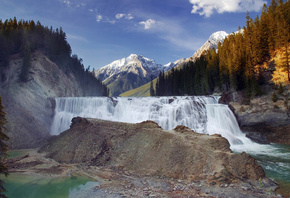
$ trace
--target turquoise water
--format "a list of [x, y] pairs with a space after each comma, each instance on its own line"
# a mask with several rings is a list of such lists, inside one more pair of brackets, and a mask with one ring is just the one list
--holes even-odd
[[250, 155], [256, 159], [264, 169], [267, 177], [272, 179], [277, 182], [280, 186], [280, 188], [277, 192], [282, 194], [286, 197], [290, 197], [290, 146], [285, 145], [275, 144], [264, 145], [251, 142], [250, 143], [241, 145], [235, 145], [231, 148], [236, 152], [241, 153], [239, 152], [246, 151]]
[[[52, 178], [40, 176], [33, 176], [16, 173], [12, 173], [6, 178], [2, 176], [0, 177], [6, 182], [5, 187], [8, 192], [4, 194], [11, 198], [40, 198], [62, 198], [75, 197], [74, 194], [85, 195], [85, 191], [99, 185], [100, 184], [87, 177], [73, 176], [58, 178]], [[268, 177], [275, 180], [281, 187], [277, 192], [282, 194], [286, 197], [290, 197], [290, 146], [275, 144], [268, 145], [250, 144], [240, 148], [236, 147], [236, 151], [242, 150], [245, 151], [255, 158], [261, 164], [265, 171], [267, 176]], [[20, 151], [9, 152], [11, 158], [23, 155], [26, 152]]]
[[32, 176], [16, 173], [12, 173], [5, 179], [1, 178], [5, 181], [5, 187], [7, 191], [5, 194], [8, 198], [52, 198], [50, 197], [57, 198], [64, 198], [73, 197], [73, 194], [76, 192], [84, 191], [88, 189], [99, 185], [99, 183], [91, 180], [90, 178], [78, 176], [77, 177], [73, 176], [66, 177], [62, 178], [50, 178], [38, 176]]
[[273, 155], [259, 154], [253, 155], [254, 158], [258, 160], [258, 161], [264, 169], [268, 178], [274, 179], [280, 186], [280, 188], [277, 192], [282, 194], [286, 197], [290, 197], [290, 146], [276, 144], [272, 144], [272, 146], [276, 148], [274, 153]]

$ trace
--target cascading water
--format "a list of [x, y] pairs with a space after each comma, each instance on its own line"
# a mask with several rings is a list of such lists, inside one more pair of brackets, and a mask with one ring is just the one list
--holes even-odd
[[158, 123], [164, 129], [170, 130], [179, 125], [184, 125], [198, 132], [202, 133], [206, 133], [206, 104], [213, 104], [217, 103], [217, 98], [213, 97], [195, 97], [189, 96], [187, 97], [158, 97], [128, 98], [118, 98], [96, 97], [66, 98], [56, 98], [56, 103], [55, 114], [51, 130], [51, 134], [56, 135], [69, 128], [72, 118], [77, 116], [95, 118], [107, 120], [132, 123], [136, 123], [148, 120], [152, 120]]
[[187, 126], [197, 132], [211, 134], [218, 133], [229, 140], [231, 145], [244, 144], [249, 141], [241, 131], [233, 114], [230, 110], [227, 105], [218, 104], [218, 97], [210, 96], [186, 96], [184, 97], [151, 97], [129, 98], [88, 97], [74, 98], [56, 98], [56, 104], [55, 115], [52, 127], [52, 134], [56, 135], [69, 128], [72, 118], [77, 116], [95, 118], [107, 120], [132, 123], [136, 123], [148, 120], [152, 120], [158, 123], [163, 129], [170, 130], [179, 125]]
[[200, 133], [214, 134], [217, 133], [228, 139], [232, 150], [235, 152], [246, 152], [258, 159], [268, 173], [275, 178], [281, 179], [290, 183], [290, 148], [273, 145], [263, 145], [255, 143], [248, 139], [240, 129], [234, 115], [227, 105], [218, 104], [218, 98], [211, 96], [186, 96], [182, 97], [158, 97], [124, 98], [91, 97], [75, 98], [56, 98], [56, 104], [54, 120], [52, 125], [51, 134], [56, 135], [69, 128], [72, 118], [77, 116], [95, 118], [114, 121], [133, 123], [137, 123], [147, 120], [152, 120], [158, 123], [163, 129], [170, 130], [179, 125], [184, 125]]

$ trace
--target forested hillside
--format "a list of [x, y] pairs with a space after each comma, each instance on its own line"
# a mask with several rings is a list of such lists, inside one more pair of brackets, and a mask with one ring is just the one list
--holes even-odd
[[[289, 61], [290, 55], [289, 51], [290, 37], [290, 1], [283, 2], [282, 0], [273, 0], [269, 6], [264, 5], [261, 15], [253, 20], [247, 13], [246, 20], [246, 26], [239, 29], [238, 33], [234, 33], [230, 35], [224, 40], [223, 44], [219, 44], [218, 49], [212, 49], [205, 52], [199, 59], [194, 62], [189, 62], [181, 69], [176, 69], [166, 74], [161, 73], [157, 82], [155, 92], [151, 95], [155, 94], [159, 96], [170, 95], [197, 95], [212, 94], [215, 90], [224, 91], [236, 91], [243, 90], [248, 97], [258, 95], [262, 93], [261, 86], [273, 79], [273, 73], [277, 70], [284, 72], [287, 76], [285, 82], [290, 82], [289, 71]], [[284, 83], [281, 79], [275, 82]], [[277, 55], [280, 59], [276, 59]]]
[[71, 55], [71, 48], [66, 39], [66, 35], [61, 28], [55, 30], [52, 28], [45, 27], [38, 22], [18, 20], [15, 18], [10, 20], [0, 21], [0, 93], [7, 117], [7, 134], [9, 137], [8, 146], [15, 149], [37, 147], [41, 145], [43, 141], [50, 137], [51, 124], [53, 119], [55, 104], [54, 98], [59, 97], [103, 96], [108, 95], [108, 90], [89, 70], [84, 68], [82, 61], [75, 55]]
[[84, 66], [81, 59], [76, 55], [72, 55], [72, 50], [66, 39], [66, 35], [61, 28], [55, 30], [52, 28], [45, 27], [39, 22], [35, 23], [33, 20], [29, 21], [19, 20], [19, 21], [15, 18], [10, 20], [0, 21], [0, 73], [2, 82], [6, 80], [5, 74], [3, 71], [9, 67], [9, 62], [11, 55], [20, 54], [23, 58], [23, 64], [19, 76], [19, 81], [23, 83], [29, 81], [29, 74], [31, 54], [37, 51], [41, 51], [45, 55], [59, 67], [68, 77], [72, 74], [81, 86], [83, 94], [83, 96], [92, 96], [107, 95], [108, 93], [107, 88], [97, 79], [94, 76], [90, 71], [84, 69]]

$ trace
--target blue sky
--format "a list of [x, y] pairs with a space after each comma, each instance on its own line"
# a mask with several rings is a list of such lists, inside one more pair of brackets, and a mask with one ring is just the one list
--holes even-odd
[[19, 19], [40, 21], [45, 26], [51, 26], [55, 29], [61, 27], [67, 35], [67, 39], [72, 48], [73, 54], [77, 54], [79, 58], [83, 58], [83, 63], [86, 68], [89, 64], [93, 68], [97, 69], [110, 63], [115, 60], [128, 56], [133, 53], [142, 55], [148, 58], [154, 59], [157, 63], [164, 64], [183, 58], [189, 58], [205, 42], [212, 33], [222, 30], [230, 33], [238, 30], [239, 26], [244, 27], [246, 12], [249, 11], [250, 15], [253, 19], [260, 14], [264, 2], [268, 5], [270, 0], [0, 0], [0, 19], [4, 20], [15, 17]]

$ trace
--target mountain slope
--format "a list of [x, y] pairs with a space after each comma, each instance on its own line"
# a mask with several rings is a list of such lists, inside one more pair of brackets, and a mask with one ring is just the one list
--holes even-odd
[[221, 44], [224, 40], [229, 34], [224, 31], [218, 31], [214, 33], [213, 33], [205, 43], [193, 54], [193, 56], [187, 59], [186, 58], [186, 62], [190, 61], [194, 61], [201, 56], [201, 55], [204, 51], [209, 49], [212, 48], [217, 48], [219, 42], [221, 42]]
[[129, 90], [134, 89], [147, 83], [151, 81], [151, 77], [156, 78], [161, 71], [167, 71], [171, 69], [180, 63], [184, 61], [184, 59], [179, 60], [173, 63], [171, 62], [165, 65], [158, 64], [153, 60], [140, 55], [132, 54], [126, 58], [121, 59], [113, 62], [95, 71], [95, 76], [110, 88], [111, 96], [118, 96], [122, 93]]
[[77, 55], [71, 55], [71, 49], [69, 44], [66, 39], [66, 34], [60, 29], [56, 31], [43, 26], [39, 22], [19, 20], [15, 19], [6, 20], [0, 28], [0, 93], [8, 122], [7, 126], [7, 135], [11, 138], [7, 143], [10, 149], [16, 149], [38, 147], [46, 138], [50, 137], [50, 129], [54, 113], [55, 103], [54, 97], [85, 96], [105, 96], [107, 91], [106, 87], [87, 70], [86, 71]]
[[[185, 64], [190, 61], [194, 61], [201, 56], [201, 55], [204, 51], [209, 49], [211, 48], [215, 48], [217, 47], [219, 42], [221, 42], [221, 44], [228, 35], [225, 31], [219, 31], [214, 33], [213, 33], [205, 43], [194, 53], [192, 57], [185, 59], [187, 60], [182, 59], [178, 61], [175, 62], [176, 65], [173, 67], [178, 67], [182, 68], [184, 65]], [[150, 94], [149, 90], [150, 88], [150, 82], [148, 82], [148, 83], [133, 90], [128, 91], [121, 94], [121, 96], [125, 97], [136, 96], [149, 96]], [[154, 86], [156, 83], [157, 79], [153, 81]], [[171, 69], [167, 70], [168, 71]]]

